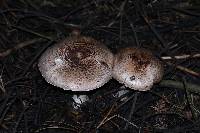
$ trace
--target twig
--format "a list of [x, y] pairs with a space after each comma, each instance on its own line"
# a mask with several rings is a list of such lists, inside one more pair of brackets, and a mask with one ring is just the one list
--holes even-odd
[[[11, 13], [16, 12], [20, 12], [33, 15], [34, 16], [38, 17], [43, 20], [53, 23], [55, 23], [63, 25], [68, 28], [77, 28], [79, 29], [84, 28], [80, 25], [78, 25], [70, 23], [66, 23], [61, 20], [48, 16], [44, 14], [32, 11], [17, 9], [8, 9], [4, 10], [0, 10], [0, 14], [1, 13], [13, 12]], [[9, 26], [20, 29], [21, 27], [16, 26], [12, 25], [9, 25]], [[0, 23], [1, 24], [5, 25], [7, 24]], [[47, 39], [44, 35], [43, 38], [44, 36], [47, 40], [48, 38], [47, 36]], [[50, 37], [49, 39], [51, 40]]]
[[192, 75], [200, 77], [200, 73], [198, 73], [192, 70], [179, 65], [175, 67], [182, 71], [186, 72]]
[[12, 48], [9, 49], [5, 51], [0, 53], [0, 58], [7, 56], [12, 53], [12, 52], [22, 48], [26, 46], [30, 45], [37, 42], [39, 42], [43, 39], [37, 38], [35, 39], [29, 40], [18, 44]]
[[123, 15], [122, 13], [120, 17], [120, 21], [119, 34], [119, 38], [120, 36], [119, 41], [119, 45], [123, 44], [121, 43], [122, 41], [121, 42], [122, 37], [122, 33], [123, 23]]
[[126, 123], [127, 121], [127, 124], [131, 125], [136, 128], [139, 129], [141, 127], [139, 127], [125, 118], [119, 115], [114, 115], [110, 117], [105, 120], [104, 123], [105, 123], [116, 117], [121, 119], [125, 121]]
[[[128, 117], [128, 121], [131, 121], [131, 119], [135, 109], [135, 105], [138, 97], [139, 92], [136, 92], [134, 95], [134, 100], [133, 98], [131, 110]], [[128, 129], [128, 125], [130, 124], [126, 123], [126, 126], [125, 124], [124, 130], [127, 130]]]
[[138, 129], [141, 128], [139, 127], [133, 123], [123, 117], [119, 115], [117, 115], [117, 117], [123, 120], [134, 127]]
[[138, 37], [134, 26], [129, 17], [124, 10], [124, 14], [129, 23], [130, 26], [134, 34], [134, 39], [137, 46], [140, 46], [138, 39]]
[[187, 15], [196, 17], [200, 17], [200, 14], [195, 12], [191, 12], [191, 11], [178, 8], [172, 8], [172, 10], [173, 10], [180, 13]]
[[17, 120], [15, 127], [14, 125], [13, 133], [16, 133], [17, 131], [17, 129], [19, 125], [21, 120], [22, 120], [26, 109], [24, 108], [21, 112], [18, 119]]
[[127, 3], [124, 1], [121, 6], [121, 8], [116, 7], [113, 3], [109, 2], [109, 4], [111, 4], [114, 8], [115, 6], [115, 9], [119, 11], [115, 18], [106, 26], [109, 27], [113, 26], [113, 23], [114, 25], [117, 21], [117, 18], [118, 20], [121, 15], [122, 11], [124, 7], [123, 6]]
[[25, 111], [24, 116], [23, 120], [24, 119], [25, 132], [25, 133], [29, 133], [28, 124], [27, 115]]
[[40, 128], [35, 131], [35, 133], [37, 133], [50, 129], [60, 129], [68, 131], [75, 132], [77, 133], [77, 130], [71, 128], [58, 126], [49, 126], [51, 127], [46, 127]]
[[[40, 37], [48, 40], [53, 41], [54, 39], [52, 37], [46, 36], [36, 32], [29, 29], [24, 28], [19, 26], [12, 25], [8, 25], [11, 27], [15, 29], [16, 29], [29, 33]], [[3, 23], [0, 22], [0, 25], [6, 25], [7, 27], [7, 24]]]
[[0, 123], [1, 125], [5, 117], [9, 110], [12, 106], [16, 100], [16, 97], [14, 97], [9, 103], [8, 101], [11, 96], [9, 95], [11, 94], [7, 95], [7, 97], [2, 106], [1, 105], [0, 116], [1, 116], [0, 119]]
[[87, 9], [94, 4], [92, 1], [91, 3], [87, 3], [76, 8], [65, 15], [60, 18], [63, 19], [65, 21], [72, 15], [78, 12], [79, 11], [86, 9]]
[[160, 41], [162, 48], [165, 48], [166, 46], [165, 41], [163, 39], [156, 30], [151, 24], [150, 22], [149, 24], [149, 21], [146, 16], [144, 16], [141, 12], [141, 15], [145, 22], [154, 34], [159, 41]]
[[[161, 86], [166, 87], [170, 87], [184, 90], [184, 83], [179, 81], [169, 80], [163, 80], [158, 84]], [[187, 89], [189, 92], [196, 93], [200, 94], [200, 86], [196, 84], [188, 83], [186, 81], [185, 86], [186, 84], [188, 88]]]
[[97, 127], [96, 129], [100, 128], [100, 127], [106, 123], [106, 120], [113, 110], [115, 106], [115, 104], [113, 104], [111, 108], [103, 119]]
[[20, 81], [21, 80], [25, 80], [30, 78], [28, 77], [19, 77], [12, 79], [4, 83], [4, 86], [6, 86], [14, 84], [16, 82]]
[[200, 54], [189, 55], [185, 54], [185, 55], [171, 56], [164, 56], [160, 58], [163, 60], [167, 60], [178, 59], [182, 59], [195, 58], [200, 58]]
[[3, 74], [2, 75], [3, 71], [3, 68], [2, 71], [0, 75], [0, 88], [3, 93], [5, 93], [6, 92], [5, 87], [2, 76]]
[[185, 67], [179, 65], [175, 65], [169, 62], [165, 62], [169, 65], [171, 65], [184, 72], [186, 72], [190, 74], [195, 76], [200, 77], [200, 73], [198, 73], [192, 70]]
[[191, 118], [193, 119], [197, 119], [197, 115], [195, 115], [195, 111], [193, 107], [194, 104], [193, 104], [191, 95], [188, 91], [188, 86], [186, 84], [186, 79], [184, 78], [182, 78], [184, 86], [185, 92], [185, 94], [187, 105], [192, 115]]

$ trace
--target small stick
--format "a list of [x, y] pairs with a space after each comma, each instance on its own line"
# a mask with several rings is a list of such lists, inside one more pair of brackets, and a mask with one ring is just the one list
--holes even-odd
[[134, 127], [138, 129], [140, 129], [140, 127], [139, 127], [135, 124], [131, 122], [125, 118], [119, 115], [117, 115], [117, 117], [123, 120], [128, 123], [128, 124], [133, 126]]
[[[171, 87], [184, 90], [184, 84], [183, 82], [172, 80], [162, 80], [159, 84], [160, 86], [167, 87]], [[185, 85], [189, 86], [187, 88], [187, 90], [190, 92], [196, 93], [200, 94], [200, 86], [196, 84], [188, 83], [186, 81]]]
[[194, 71], [185, 67], [179, 65], [175, 65], [169, 62], [165, 62], [169, 65], [175, 66], [178, 70], [179, 69], [180, 70], [188, 73], [195, 76], [200, 77], [200, 73]]
[[37, 42], [41, 41], [43, 39], [37, 38], [35, 39], [29, 40], [18, 44], [12, 48], [9, 49], [5, 51], [0, 53], [0, 58], [5, 57], [12, 53], [12, 52], [22, 48], [26, 46], [30, 45]]
[[166, 44], [164, 40], [159, 34], [157, 31], [152, 25], [149, 21], [147, 17], [143, 14], [140, 12], [141, 16], [147, 25], [153, 33], [158, 40], [158, 42], [159, 40], [162, 47], [163, 48], [167, 47], [166, 46]]
[[5, 87], [2, 76], [3, 74], [3, 68], [2, 71], [0, 75], [0, 88], [3, 93], [5, 93], [6, 92]]
[[109, 111], [100, 123], [97, 127], [97, 129], [101, 127], [101, 126], [105, 124], [106, 120], [111, 113], [113, 109], [115, 106], [115, 105], [114, 103]]
[[[139, 92], [137, 92], [134, 94], [134, 98], [132, 102], [132, 107], [128, 117], [128, 121], [131, 121], [131, 119], [135, 109], [135, 107], [137, 100]], [[127, 130], [129, 125], [127, 122], [124, 128], [124, 130]]]
[[195, 76], [200, 77], [200, 73], [198, 73], [192, 70], [179, 65], [175, 67], [182, 71], [184, 71], [190, 74]]
[[104, 122], [105, 123], [117, 117], [118, 118], [119, 118], [125, 121], [126, 123], [127, 121], [127, 124], [131, 125], [136, 128], [139, 129], [141, 128], [139, 127], [125, 118], [119, 115], [120, 114], [115, 114], [117, 115], [114, 115], [106, 119]]
[[51, 129], [60, 129], [72, 132], [79, 132], [75, 129], [69, 128], [68, 127], [56, 126], [51, 126], [47, 127], [44, 127], [40, 128], [33, 132], [35, 133], [39, 133], [46, 130]]
[[189, 55], [185, 54], [184, 55], [172, 56], [164, 56], [160, 58], [163, 60], [168, 60], [177, 59], [181, 59], [194, 58], [200, 58], [200, 54]]

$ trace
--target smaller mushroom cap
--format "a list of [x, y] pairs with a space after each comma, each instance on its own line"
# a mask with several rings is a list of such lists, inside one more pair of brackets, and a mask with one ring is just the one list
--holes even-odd
[[113, 55], [106, 46], [94, 39], [90, 37], [81, 36], [76, 34], [75, 36], [69, 37], [59, 43], [54, 45], [46, 50], [42, 55], [39, 60], [38, 65], [40, 72], [47, 82], [53, 85], [65, 89], [63, 90], [82, 91], [87, 91], [95, 89], [100, 87], [110, 80], [112, 77]]
[[144, 91], [150, 90], [150, 89], [153, 85], [153, 83], [157, 83], [158, 82], [162, 79], [163, 73], [163, 66], [161, 62], [155, 57], [153, 55], [150, 51], [144, 49], [138, 48], [131, 47], [127, 48], [124, 48], [118, 51], [118, 52], [115, 57], [114, 62], [113, 73], [113, 77], [121, 83], [125, 84], [125, 86], [135, 90]]

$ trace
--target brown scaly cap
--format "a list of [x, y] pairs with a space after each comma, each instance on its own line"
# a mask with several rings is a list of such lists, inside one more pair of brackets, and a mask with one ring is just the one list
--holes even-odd
[[106, 46], [94, 39], [90, 37], [81, 36], [80, 34], [75, 36], [69, 37], [59, 43], [54, 45], [46, 50], [40, 58], [38, 65], [40, 71], [47, 82], [53, 85], [65, 89], [63, 90], [82, 91], [87, 91], [95, 89], [100, 87], [110, 80], [112, 76], [113, 59], [113, 55]]
[[149, 90], [153, 85], [153, 83], [157, 83], [158, 82], [162, 79], [163, 73], [163, 67], [160, 61], [156, 58], [153, 55], [150, 51], [143, 49], [131, 47], [127, 48], [125, 48], [118, 51], [118, 52], [115, 56], [113, 71], [113, 77], [121, 83], [125, 84], [125, 86], [135, 90], [144, 91]]

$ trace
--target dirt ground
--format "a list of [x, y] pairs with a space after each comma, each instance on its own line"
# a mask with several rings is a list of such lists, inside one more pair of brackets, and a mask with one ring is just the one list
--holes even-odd
[[[93, 133], [135, 133], [139, 132], [144, 133], [196, 133], [200, 132], [200, 23], [200, 2], [197, 0], [65, 0], [1, 0], [0, 3], [0, 133]], [[55, 44], [69, 35], [73, 29], [79, 29], [82, 35], [90, 36], [102, 42], [114, 53], [121, 48], [131, 46], [144, 48], [150, 50], [157, 57], [161, 60], [164, 65], [164, 75], [162, 81], [154, 85], [150, 91], [142, 92], [132, 90], [124, 86], [114, 79], [112, 79], [103, 86], [95, 90], [87, 92], [79, 92], [65, 91], [46, 82], [38, 69], [37, 63], [40, 56], [48, 47]], [[84, 94], [87, 98], [86, 102], [79, 98], [79, 104], [73, 98]]]

